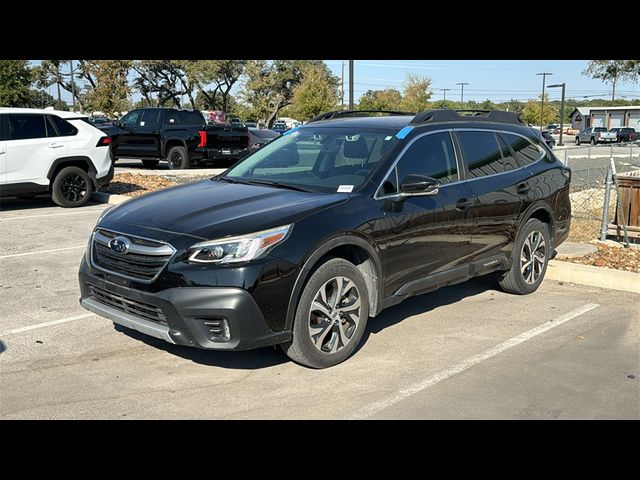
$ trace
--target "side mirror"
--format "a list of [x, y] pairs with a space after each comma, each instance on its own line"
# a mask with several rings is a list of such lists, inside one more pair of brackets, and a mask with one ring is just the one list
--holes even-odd
[[439, 182], [434, 178], [416, 174], [409, 174], [402, 180], [400, 187], [400, 193], [410, 195], [433, 195], [437, 194], [440, 186]]

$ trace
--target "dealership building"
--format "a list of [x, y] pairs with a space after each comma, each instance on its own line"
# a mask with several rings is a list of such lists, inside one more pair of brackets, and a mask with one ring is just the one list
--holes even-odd
[[640, 106], [620, 106], [618, 107], [578, 107], [574, 109], [570, 116], [572, 129], [583, 130], [590, 127], [605, 127], [608, 129], [615, 127], [629, 126], [635, 128], [636, 131], [640, 132]]

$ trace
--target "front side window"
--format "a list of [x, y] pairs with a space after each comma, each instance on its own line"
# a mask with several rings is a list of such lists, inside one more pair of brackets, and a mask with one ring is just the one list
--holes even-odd
[[134, 127], [138, 125], [141, 119], [142, 115], [142, 111], [136, 110], [129, 113], [122, 118], [121, 123], [124, 126], [129, 128]]
[[477, 178], [504, 172], [503, 158], [494, 132], [480, 131], [459, 131], [458, 136], [460, 142], [463, 155], [466, 163], [470, 178]]
[[9, 139], [13, 140], [30, 139], [43, 138], [47, 137], [45, 122], [45, 116], [40, 114], [10, 114], [8, 117]]
[[403, 154], [396, 165], [382, 183], [380, 195], [390, 195], [398, 193], [400, 186], [408, 175], [415, 174], [433, 178], [444, 184], [458, 181], [458, 172], [455, 154], [450, 134], [446, 132], [429, 134], [415, 140]]
[[229, 170], [224, 178], [242, 183], [278, 183], [316, 192], [354, 192], [369, 178], [378, 163], [398, 140], [395, 136], [397, 130], [308, 126], [272, 141]]

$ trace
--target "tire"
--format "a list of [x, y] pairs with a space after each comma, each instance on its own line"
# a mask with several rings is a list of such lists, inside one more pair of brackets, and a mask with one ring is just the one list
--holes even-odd
[[[351, 356], [357, 347], [364, 333], [369, 313], [368, 293], [365, 280], [360, 272], [352, 263], [340, 258], [333, 258], [321, 265], [310, 277], [301, 294], [296, 310], [294, 320], [292, 341], [281, 345], [284, 352], [294, 361], [305, 366], [318, 369], [326, 368], [339, 364]], [[350, 301], [345, 307], [343, 316], [332, 305], [340, 281], [342, 286], [341, 304]], [[313, 326], [319, 323], [320, 327]]]
[[185, 147], [181, 146], [173, 146], [169, 151], [167, 156], [167, 160], [169, 168], [173, 170], [178, 169], [188, 169], [190, 166], [190, 162], [188, 157], [188, 153]]
[[145, 168], [153, 169], [156, 168], [159, 163], [159, 160], [142, 160], [142, 162]]
[[581, 143], [580, 139], [581, 138], [577, 137], [575, 139], [575, 145], [579, 146]]
[[64, 167], [54, 178], [52, 189], [52, 198], [55, 203], [62, 207], [68, 208], [73, 207], [78, 207], [86, 203], [89, 199], [93, 191], [93, 184], [88, 174], [80, 168], [75, 166]]
[[597, 143], [595, 139], [595, 138], [592, 137], [590, 141], [590, 144], [593, 146], [597, 145]]
[[[545, 275], [552, 246], [550, 238], [549, 226], [537, 219], [529, 219], [520, 232], [512, 254], [511, 267], [499, 281], [501, 288], [508, 293], [523, 295], [532, 293], [539, 287]], [[531, 247], [537, 243], [539, 237], [544, 243], [539, 242], [533, 253], [539, 253], [532, 256]], [[530, 267], [523, 268], [525, 263], [531, 260]]]

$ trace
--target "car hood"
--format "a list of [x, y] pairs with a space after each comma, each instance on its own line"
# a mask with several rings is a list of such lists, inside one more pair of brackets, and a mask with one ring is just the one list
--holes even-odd
[[211, 180], [206, 180], [175, 187], [145, 195], [120, 204], [107, 213], [101, 221], [99, 226], [117, 231], [175, 243], [177, 237], [188, 237], [177, 243], [199, 241], [249, 233], [292, 223], [316, 212], [348, 200], [348, 194], [323, 194], [293, 191], [271, 187], [227, 183]]

